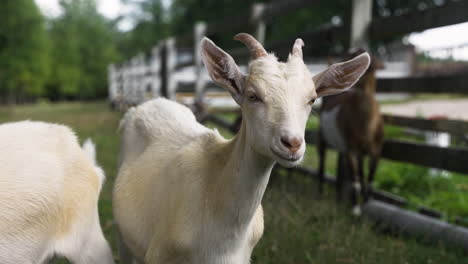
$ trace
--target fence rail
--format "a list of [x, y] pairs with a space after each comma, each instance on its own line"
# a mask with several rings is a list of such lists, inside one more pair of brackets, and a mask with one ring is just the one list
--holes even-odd
[[468, 122], [459, 120], [440, 119], [432, 120], [421, 118], [417, 118], [400, 116], [394, 115], [384, 114], [383, 117], [386, 125], [387, 124], [398, 126], [411, 128], [421, 130], [441, 132], [444, 132], [459, 136], [466, 136], [468, 133]]
[[423, 166], [442, 169], [454, 172], [468, 174], [468, 163], [466, 162], [468, 155], [468, 149], [451, 147], [450, 148], [427, 145], [418, 143], [398, 141], [399, 140], [386, 140], [383, 147], [382, 156], [387, 159]]
[[[410, 163], [416, 165], [442, 169], [449, 171], [468, 174], [468, 163], [466, 162], [468, 155], [468, 148], [459, 148], [451, 147], [449, 148], [404, 141], [387, 139], [384, 143], [383, 149], [381, 154], [383, 158], [395, 161]], [[317, 132], [312, 130], [306, 130], [305, 137], [306, 142], [315, 146], [317, 137]], [[216, 123], [223, 126], [223, 122], [217, 121]]]
[[[445, 148], [395, 140], [386, 140], [382, 152], [382, 157], [390, 160], [409, 163], [416, 165], [444, 169], [450, 171], [468, 174], [468, 165], [465, 158], [468, 157], [468, 148]], [[408, 202], [405, 198], [380, 190], [372, 190], [373, 197], [378, 200], [402, 207], [408, 206]], [[208, 115], [202, 122], [210, 122], [231, 132], [236, 133], [238, 129], [237, 124], [228, 121], [215, 115]], [[441, 218], [443, 214], [436, 210], [422, 206], [417, 207], [418, 212], [424, 215], [436, 218]], [[307, 144], [316, 145], [317, 135], [317, 131], [311, 130], [305, 130], [305, 140]], [[305, 167], [297, 167], [289, 170], [297, 171], [310, 176], [318, 176], [317, 170]], [[329, 175], [325, 175], [325, 180], [330, 183], [335, 185], [335, 178]], [[433, 155], [426, 155], [430, 153]]]
[[417, 93], [425, 93], [468, 94], [468, 74], [454, 74], [452, 75], [433, 76], [401, 78], [395, 79], [378, 79], [377, 83], [378, 91], [381, 92], [394, 92]]

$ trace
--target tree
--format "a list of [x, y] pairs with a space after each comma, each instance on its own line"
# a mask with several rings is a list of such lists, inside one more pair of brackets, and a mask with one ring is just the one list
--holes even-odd
[[381, 16], [386, 17], [384, 16], [400, 15], [416, 10], [422, 10], [445, 4], [446, 2], [455, 1], [453, 0], [377, 0], [373, 6], [373, 11], [374, 15]]
[[110, 22], [97, 12], [96, 4], [94, 0], [61, 0], [60, 3], [63, 9], [63, 15], [53, 20], [52, 20], [50, 32], [52, 43], [52, 49], [51, 53], [52, 63], [51, 77], [48, 83], [48, 96], [57, 99], [83, 99], [99, 97], [105, 97], [107, 93], [107, 65], [116, 60], [118, 56], [115, 44], [113, 28]]
[[135, 26], [130, 32], [121, 32], [119, 35], [118, 44], [120, 52], [125, 59], [129, 58], [140, 52], [147, 52], [159, 41], [171, 35], [170, 32], [170, 10], [164, 6], [162, 0], [122, 0], [127, 4], [135, 5], [135, 11], [132, 15], [135, 22]]
[[48, 44], [44, 20], [33, 0], [18, 0], [14, 1], [3, 1], [0, 7], [0, 98], [12, 103], [34, 97], [41, 96], [44, 92], [44, 83], [47, 77], [48, 69]]

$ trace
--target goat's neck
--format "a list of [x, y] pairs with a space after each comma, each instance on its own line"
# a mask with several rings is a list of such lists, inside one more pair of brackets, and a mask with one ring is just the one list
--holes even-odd
[[230, 143], [230, 153], [221, 176], [223, 196], [222, 204], [218, 204], [218, 210], [222, 212], [223, 218], [239, 228], [239, 231], [246, 230], [247, 226], [251, 221], [257, 208], [259, 207], [269, 179], [272, 168], [275, 162], [271, 159], [253, 150], [251, 140], [246, 132], [246, 124], [244, 119], [239, 132], [236, 136]]
[[360, 83], [363, 89], [364, 95], [372, 98], [375, 96], [376, 80], [375, 72], [367, 72], [362, 77]]
[[376, 79], [374, 72], [369, 72], [364, 75], [356, 86], [357, 89], [355, 89], [357, 98], [357, 100], [345, 102], [349, 104], [354, 104], [353, 109], [358, 109], [360, 114], [361, 115], [354, 118], [360, 118], [366, 120], [372, 116], [373, 116], [374, 108], [375, 95]]

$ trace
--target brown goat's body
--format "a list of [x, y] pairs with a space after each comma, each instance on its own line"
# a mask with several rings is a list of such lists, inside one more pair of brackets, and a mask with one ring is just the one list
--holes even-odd
[[[350, 172], [356, 190], [353, 203], [357, 203], [357, 196], [360, 189], [366, 200], [368, 196], [370, 188], [381, 152], [383, 141], [383, 120], [381, 116], [378, 103], [375, 98], [375, 88], [376, 84], [375, 71], [369, 70], [352, 89], [344, 93], [324, 98], [321, 108], [321, 121], [319, 133], [318, 150], [320, 161], [319, 173], [320, 179], [319, 189], [321, 193], [323, 189], [323, 184], [325, 156], [327, 146], [335, 147], [339, 151], [343, 153], [348, 164]], [[364, 175], [363, 160], [365, 155], [369, 155], [369, 173], [367, 182]], [[334, 122], [331, 126], [329, 122]], [[334, 141], [332, 137], [337, 137]]]

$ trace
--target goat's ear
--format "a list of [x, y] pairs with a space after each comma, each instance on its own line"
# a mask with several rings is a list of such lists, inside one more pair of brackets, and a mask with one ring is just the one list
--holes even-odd
[[365, 72], [368, 68], [370, 63], [370, 57], [368, 53], [363, 53], [355, 58], [346, 62], [338, 63], [332, 65], [325, 70], [313, 77], [317, 95], [319, 97], [340, 93], [345, 91], [354, 85]]
[[243, 92], [244, 77], [239, 68], [232, 57], [217, 46], [210, 40], [205, 37], [201, 43], [201, 50], [202, 58], [210, 78], [216, 83], [229, 91], [234, 99], [239, 104], [241, 104]]

